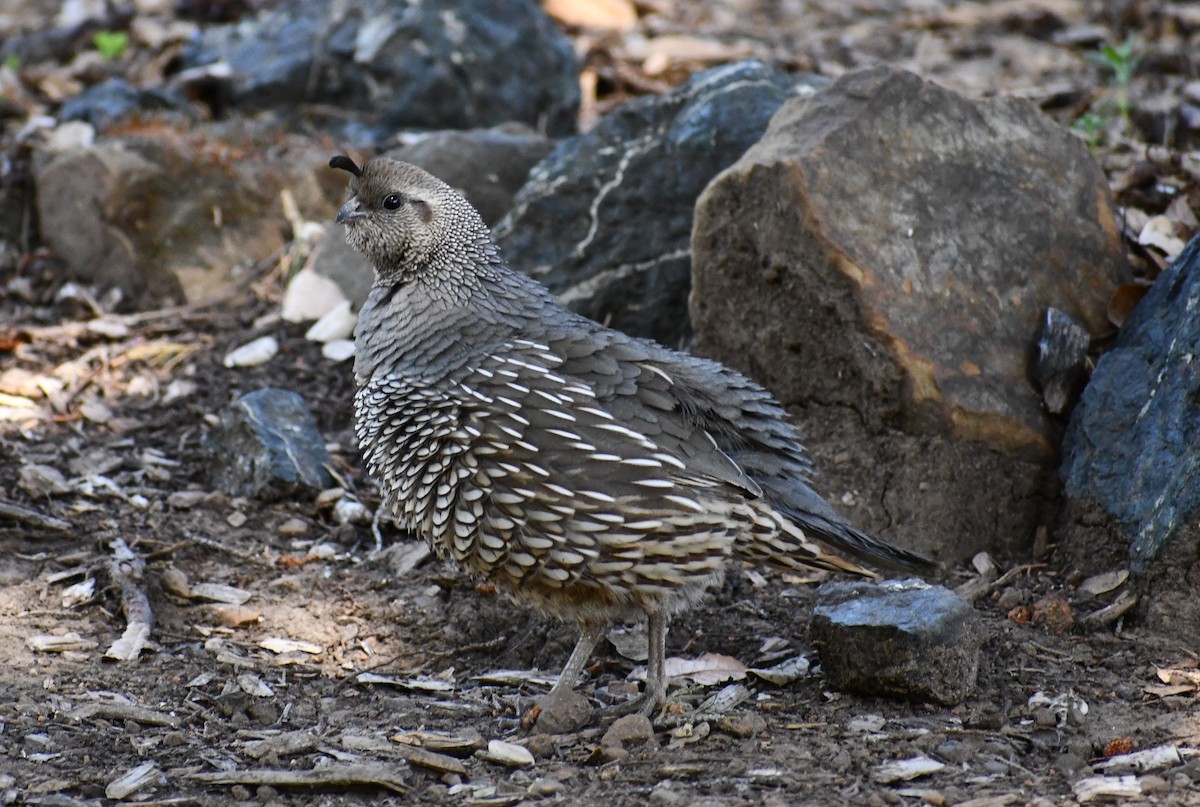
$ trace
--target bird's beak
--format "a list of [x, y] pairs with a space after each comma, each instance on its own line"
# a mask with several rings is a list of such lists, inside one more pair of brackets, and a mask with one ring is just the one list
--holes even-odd
[[348, 223], [365, 216], [366, 212], [359, 207], [357, 195], [349, 199], [340, 209], [335, 219], [335, 223]]

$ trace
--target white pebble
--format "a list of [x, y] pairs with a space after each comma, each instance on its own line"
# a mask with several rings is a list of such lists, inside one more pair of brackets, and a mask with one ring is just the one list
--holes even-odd
[[278, 342], [273, 336], [265, 336], [243, 345], [229, 353], [224, 360], [224, 365], [229, 368], [236, 367], [246, 367], [264, 364], [275, 356], [280, 348]]

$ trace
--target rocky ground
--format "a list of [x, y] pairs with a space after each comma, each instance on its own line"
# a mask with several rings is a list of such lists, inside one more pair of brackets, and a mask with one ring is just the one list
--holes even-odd
[[[0, 434], [0, 803], [510, 804], [539, 801], [590, 804], [1053, 804], [1112, 800], [1152, 804], [1200, 803], [1197, 647], [1102, 608], [1125, 577], [1083, 577], [1073, 554], [1039, 543], [999, 557], [994, 572], [965, 563], [946, 569], [943, 584], [969, 594], [984, 638], [977, 683], [960, 705], [942, 706], [834, 691], [822, 675], [806, 629], [823, 579], [736, 568], [719, 592], [673, 625], [667, 654], [702, 668], [767, 667], [801, 656], [814, 666], [783, 686], [758, 677], [684, 676], [650, 732], [635, 720], [535, 738], [520, 721], [570, 651], [575, 629], [524, 612], [489, 589], [428, 559], [411, 540], [381, 525], [382, 550], [370, 524], [342, 521], [330, 496], [297, 495], [266, 503], [216, 492], [205, 440], [236, 397], [268, 385], [302, 392], [330, 449], [335, 483], [370, 508], [378, 502], [353, 445], [349, 364], [330, 361], [300, 326], [277, 318], [287, 274], [300, 256], [294, 243], [248, 272], [217, 301], [115, 314], [28, 233], [8, 233], [0, 322], [0, 402], [7, 417]], [[1200, 21], [1190, 4], [1033, 2], [975, 4], [647, 2], [600, 4], [608, 31], [565, 23], [584, 59], [582, 123], [587, 126], [631, 96], [665, 91], [699, 68], [747, 57], [828, 76], [878, 62], [902, 65], [972, 96], [1015, 95], [1030, 99], [1091, 143], [1115, 194], [1135, 272], [1145, 286], [1196, 231], [1200, 89], [1194, 59]], [[95, 57], [4, 66], [6, 136], [95, 78]], [[115, 63], [133, 81], [163, 70], [172, 36], [150, 43], [149, 23], [199, 25], [210, 15], [246, 13], [247, 3], [140, 4], [111, 26], [134, 32], [134, 46]], [[596, 654], [585, 690], [600, 702], [621, 698], [638, 663], [616, 634]], [[809, 444], [830, 472], [820, 482], [831, 501], [850, 502], [861, 469], [840, 467], [834, 436], [807, 419]], [[12, 33], [50, 29], [60, 4], [0, 3], [0, 20]], [[225, 366], [230, 351], [268, 333], [280, 342], [274, 359], [254, 366]], [[1118, 325], [1138, 291], [1127, 288], [1112, 301], [1112, 320]], [[545, 3], [566, 20], [580, 4]], [[147, 638], [127, 629], [140, 622], [154, 624]]]

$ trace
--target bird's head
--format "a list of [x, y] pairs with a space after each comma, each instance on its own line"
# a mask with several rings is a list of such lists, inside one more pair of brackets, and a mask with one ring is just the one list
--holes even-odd
[[367, 259], [375, 269], [377, 282], [393, 282], [407, 273], [418, 273], [429, 267], [436, 270], [463, 263], [464, 252], [489, 251], [493, 248], [486, 228], [478, 214], [465, 199], [447, 184], [414, 165], [380, 157], [372, 158], [360, 167], [344, 154], [330, 159], [329, 166], [353, 173], [350, 185], [351, 196], [338, 212], [336, 221], [345, 225], [347, 242]]

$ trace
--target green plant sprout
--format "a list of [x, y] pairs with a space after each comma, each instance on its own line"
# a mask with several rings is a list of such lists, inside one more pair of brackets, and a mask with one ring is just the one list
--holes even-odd
[[1124, 121], [1128, 121], [1130, 113], [1129, 88], [1133, 76], [1141, 60], [1141, 55], [1135, 53], [1133, 39], [1128, 39], [1119, 46], [1106, 42], [1098, 51], [1084, 55], [1087, 59], [1111, 74], [1109, 85], [1114, 92], [1117, 113]]
[[93, 37], [93, 44], [102, 57], [108, 60], [119, 59], [124, 53], [128, 45], [128, 35], [121, 31], [99, 31]]

